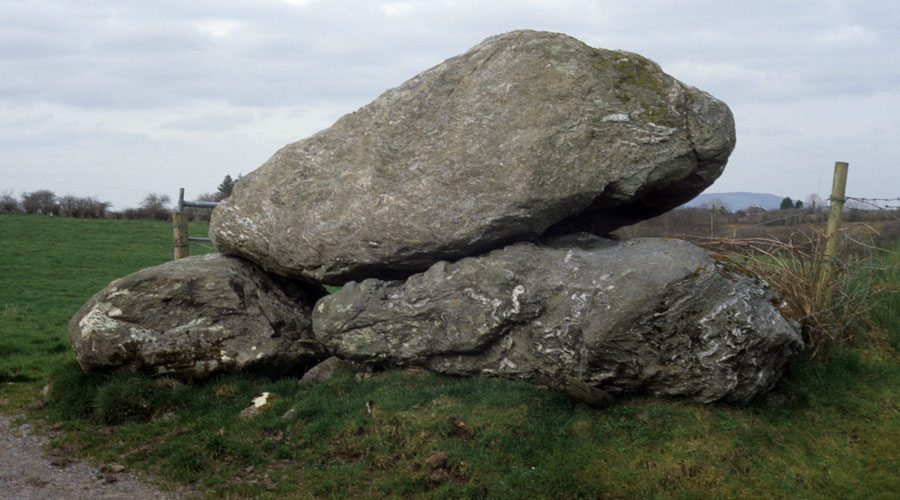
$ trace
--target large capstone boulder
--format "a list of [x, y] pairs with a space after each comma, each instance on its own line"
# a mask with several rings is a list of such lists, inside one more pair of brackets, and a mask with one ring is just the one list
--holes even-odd
[[326, 292], [319, 286], [294, 283], [267, 274], [257, 266], [242, 259], [212, 254], [177, 260], [139, 271], [111, 283], [86, 303], [69, 323], [68, 332], [79, 363], [85, 371], [116, 368], [190, 378], [202, 377], [214, 372], [233, 372], [246, 370], [285, 372], [310, 366], [323, 357], [323, 350], [312, 334], [310, 315], [312, 304]]
[[449, 374], [495, 374], [525, 378], [561, 387], [572, 381], [613, 393], [642, 391], [664, 396], [682, 396], [698, 401], [745, 401], [773, 386], [789, 362], [804, 346], [796, 323], [783, 317], [776, 308], [778, 300], [766, 284], [717, 262], [697, 247], [681, 240], [643, 239], [619, 242], [582, 234], [563, 237], [542, 244], [518, 243], [480, 257], [469, 257], [452, 264], [441, 262], [405, 281], [368, 280], [348, 283], [342, 290], [319, 301], [313, 311], [314, 334], [333, 354], [360, 362], [399, 365], [418, 365]]
[[468, 51], [422, 73], [309, 138], [287, 145], [259, 168], [237, 182], [232, 195], [213, 211], [210, 233], [219, 251], [247, 258], [278, 274], [334, 284], [371, 277], [396, 279], [424, 270], [441, 259], [453, 260], [545, 234], [563, 234], [581, 230], [602, 233], [664, 212], [694, 197], [719, 176], [735, 143], [733, 116], [725, 103], [664, 73], [657, 64], [637, 54], [592, 48], [573, 38], [548, 32], [516, 31], [492, 37]]

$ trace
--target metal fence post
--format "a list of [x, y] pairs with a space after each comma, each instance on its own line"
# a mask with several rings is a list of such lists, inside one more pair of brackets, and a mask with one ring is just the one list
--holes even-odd
[[180, 188], [179, 197], [176, 209], [173, 213], [173, 236], [174, 258], [178, 259], [190, 256], [190, 248], [189, 246], [191, 241], [204, 242], [209, 242], [212, 240], [207, 237], [190, 237], [188, 231], [188, 215], [184, 211], [185, 207], [194, 208], [214, 209], [218, 204], [218, 202], [206, 201], [188, 201], [184, 200], [184, 188]]

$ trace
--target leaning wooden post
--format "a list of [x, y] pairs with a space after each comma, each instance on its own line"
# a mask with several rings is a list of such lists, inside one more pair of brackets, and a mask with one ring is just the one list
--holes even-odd
[[831, 306], [833, 291], [831, 284], [835, 270], [834, 263], [837, 257], [839, 244], [839, 232], [845, 197], [846, 184], [848, 172], [848, 162], [835, 162], [829, 217], [826, 232], [826, 241], [822, 259], [823, 260], [817, 285], [816, 296], [822, 299], [821, 308], [827, 308]]
[[181, 188], [180, 191], [178, 204], [175, 212], [173, 212], [173, 235], [174, 259], [181, 259], [190, 255], [187, 215], [183, 212], [184, 188]]

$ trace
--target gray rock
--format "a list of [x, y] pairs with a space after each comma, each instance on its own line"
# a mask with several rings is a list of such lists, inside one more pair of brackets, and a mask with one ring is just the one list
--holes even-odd
[[775, 296], [765, 283], [722, 266], [697, 247], [680, 240], [645, 239], [617, 242], [583, 234], [552, 240], [544, 244], [518, 243], [480, 257], [466, 258], [452, 264], [441, 262], [405, 281], [368, 280], [348, 283], [342, 290], [318, 301], [313, 312], [314, 335], [333, 353], [354, 361], [400, 365], [420, 365], [447, 374], [496, 374], [527, 378], [557, 387], [574, 388], [603, 404], [610, 399], [602, 393], [591, 394], [591, 387], [613, 394], [636, 391], [668, 396], [682, 396], [698, 401], [745, 401], [776, 383], [788, 363], [804, 346], [795, 322], [785, 319], [774, 307]]
[[324, 352], [311, 333], [310, 306], [325, 292], [321, 287], [295, 283], [265, 273], [255, 265], [242, 259], [213, 254], [181, 259], [143, 270], [113, 282], [87, 302], [69, 323], [68, 332], [79, 363], [85, 371], [114, 368], [184, 377], [202, 377], [214, 372], [234, 372], [247, 369], [278, 372], [288, 371], [321, 358]]
[[304, 374], [299, 383], [302, 385], [309, 385], [328, 380], [333, 376], [335, 372], [348, 364], [338, 357], [332, 356], [319, 363], [310, 369]]
[[569, 375], [563, 375], [561, 379], [556, 382], [557, 387], [572, 398], [581, 401], [590, 406], [598, 408], [606, 408], [614, 403], [614, 398], [605, 391], [590, 385], [579, 378], [576, 378]]
[[453, 260], [545, 234], [563, 234], [583, 229], [599, 234], [664, 212], [694, 197], [719, 176], [736, 141], [732, 114], [724, 103], [663, 73], [658, 65], [637, 54], [592, 48], [566, 35], [542, 32], [517, 31], [491, 37], [472, 49], [418, 75], [317, 134], [284, 147], [258, 169], [238, 181], [231, 196], [213, 211], [210, 235], [221, 252], [246, 257], [279, 274], [335, 284], [372, 277], [402, 279], [443, 259]]

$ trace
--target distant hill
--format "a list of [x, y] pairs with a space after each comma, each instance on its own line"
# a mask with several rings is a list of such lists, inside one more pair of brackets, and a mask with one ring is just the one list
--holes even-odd
[[717, 199], [722, 201], [730, 211], [744, 210], [752, 206], [757, 205], [767, 210], [772, 210], [779, 209], [784, 196], [780, 196], [766, 193], [733, 192], [731, 193], [705, 193], [700, 195], [684, 205], [686, 207], [696, 207]]

